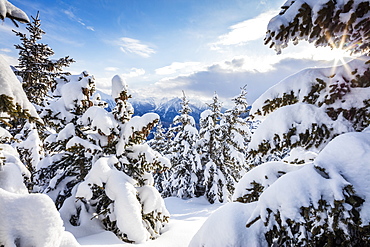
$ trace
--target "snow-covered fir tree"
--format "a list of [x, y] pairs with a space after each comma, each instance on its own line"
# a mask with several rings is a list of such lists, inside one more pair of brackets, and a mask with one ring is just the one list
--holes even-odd
[[[160, 122], [156, 125], [153, 139], [152, 139], [148, 141], [148, 145], [154, 150], [158, 152], [162, 155], [168, 154], [169, 143], [166, 138], [165, 130], [162, 125], [161, 121], [158, 121]], [[168, 173], [168, 169], [165, 167], [161, 168], [159, 168], [153, 173], [155, 187], [157, 188], [160, 193], [164, 192], [163, 191], [163, 184], [166, 179], [167, 181]]]
[[149, 140], [148, 143], [152, 149], [153, 148], [156, 151], [162, 154], [166, 153], [168, 147], [166, 137], [166, 131], [161, 122], [160, 120], [157, 125], [153, 134], [153, 139]]
[[122, 164], [121, 170], [138, 181], [140, 185], [151, 183], [151, 172], [161, 167], [161, 162], [158, 158], [162, 157], [159, 153], [150, 148], [146, 141], [151, 129], [159, 122], [159, 116], [153, 113], [149, 113], [139, 116], [132, 117], [134, 110], [132, 106], [127, 100], [132, 97], [128, 93], [128, 87], [124, 79], [119, 76], [115, 76], [112, 80], [112, 93], [117, 103], [116, 107], [112, 111], [115, 117], [118, 122], [121, 133], [117, 146], [117, 154]]
[[[36, 194], [30, 195], [23, 181], [25, 177], [30, 177], [31, 173], [20, 160], [17, 150], [13, 148], [10, 144], [13, 138], [9, 131], [0, 126], [0, 215], [1, 219], [0, 224], [0, 246], [23, 246], [27, 245], [34, 246], [55, 246], [59, 247], [68, 246], [80, 246], [71, 234], [64, 231], [63, 223], [50, 198], [45, 195]], [[24, 118], [33, 124], [41, 121], [36, 112], [36, 110], [29, 101], [20, 84], [7, 62], [0, 55], [0, 99], [8, 105], [1, 107], [0, 112], [1, 123], [6, 127], [12, 127], [9, 122], [17, 122], [20, 118]], [[5, 0], [0, 0], [0, 19], [7, 17], [14, 21], [28, 22], [28, 17], [24, 12]], [[34, 166], [37, 162], [37, 154], [34, 160], [29, 162]]]
[[[36, 123], [40, 123], [42, 122], [33, 106], [26, 97], [21, 85], [8, 65], [2, 57], [0, 57], [0, 68], [1, 72], [0, 77], [1, 82], [0, 103], [0, 127], [4, 128], [4, 131], [9, 132], [11, 138], [7, 138], [7, 144], [13, 144], [19, 142], [18, 137], [14, 138], [13, 134], [19, 132], [17, 123], [22, 122], [29, 122], [28, 128], [32, 128]], [[2, 19], [8, 17], [13, 20], [18, 20], [21, 22], [28, 22], [29, 20], [26, 14], [22, 11], [7, 1], [2, 2], [0, 17]], [[37, 148], [42, 148], [36, 144], [36, 148], [32, 153], [36, 156], [30, 156], [26, 165], [29, 170], [29, 175], [25, 181], [32, 187], [31, 178], [35, 167], [39, 159]], [[31, 137], [32, 135], [30, 142], [37, 139], [33, 130], [29, 130]], [[21, 148], [27, 149], [30, 147], [29, 143]], [[17, 159], [19, 156], [17, 152]]]
[[197, 151], [197, 142], [199, 139], [198, 131], [195, 126], [195, 121], [193, 117], [189, 115], [191, 112], [188, 99], [183, 91], [182, 103], [181, 101], [182, 108], [177, 116], [173, 120], [174, 131], [176, 134], [171, 143], [168, 156], [171, 161], [171, 167], [169, 171], [169, 175], [167, 179], [164, 183], [164, 189], [163, 194], [166, 196], [176, 196], [182, 198], [190, 198], [202, 195], [203, 192], [198, 190], [202, 187], [201, 172], [202, 168], [200, 158], [200, 156]]
[[233, 194], [235, 185], [248, 169], [246, 166], [246, 154], [247, 146], [250, 140], [251, 135], [250, 130], [250, 122], [248, 122], [247, 118], [249, 110], [249, 105], [246, 99], [247, 92], [245, 88], [241, 88], [241, 93], [232, 99], [234, 106], [223, 114], [223, 118], [220, 122], [220, 126], [222, 134], [222, 142], [220, 150], [223, 156], [223, 171], [226, 180], [228, 193]]
[[205, 111], [201, 114], [200, 127], [200, 140], [198, 143], [198, 149], [201, 153], [201, 159], [203, 168], [205, 191], [205, 195], [209, 202], [226, 202], [230, 200], [234, 190], [235, 185], [246, 171], [246, 165], [245, 152], [250, 136], [249, 124], [245, 118], [248, 114], [249, 106], [246, 100], [247, 91], [243, 87], [240, 94], [231, 100], [234, 102], [234, 107], [221, 114], [221, 104], [216, 93], [213, 98], [213, 103], [209, 104], [210, 109]]
[[[51, 199], [48, 196], [39, 194], [28, 194], [28, 189], [25, 185], [24, 180], [28, 185], [33, 172], [39, 160], [38, 150], [27, 149], [33, 152], [29, 155], [34, 159], [28, 161], [28, 166], [23, 164], [17, 151], [11, 144], [15, 138], [4, 128], [0, 126], [0, 215], [2, 220], [0, 222], [0, 246], [20, 246], [27, 245], [40, 246], [44, 245], [57, 246], [80, 246], [71, 234], [64, 231], [63, 222]], [[28, 140], [21, 143], [23, 148], [27, 148], [30, 141], [33, 147], [33, 142], [39, 143], [37, 139], [37, 131], [31, 126], [37, 121], [41, 121], [37, 114], [35, 109], [32, 104], [28, 101], [27, 97], [23, 90], [21, 85], [4, 59], [0, 55], [0, 95], [6, 95], [13, 105], [17, 105], [18, 110], [26, 112], [22, 117], [26, 117], [31, 123], [28, 130], [31, 132], [28, 136]], [[12, 114], [13, 109], [9, 108], [9, 112], [1, 110], [2, 123], [6, 123], [19, 115]]]
[[232, 162], [235, 166], [236, 170], [241, 170], [245, 165], [246, 159], [245, 159], [247, 147], [251, 137], [251, 121], [248, 119], [250, 106], [247, 101], [246, 96], [247, 92], [244, 86], [241, 90], [240, 94], [231, 99], [234, 105], [231, 109], [226, 110], [224, 117], [221, 123], [222, 131], [224, 132], [225, 140], [227, 144], [225, 152], [225, 157]]
[[[307, 69], [289, 77], [268, 90], [253, 104], [251, 114], [257, 117], [267, 118], [256, 132], [249, 147], [249, 154], [252, 163], [257, 164], [271, 160], [279, 160], [287, 156], [292, 149], [300, 149], [318, 152], [335, 136], [349, 131], [362, 131], [369, 123], [369, 94], [364, 93], [369, 87], [369, 67], [367, 63], [367, 57], [361, 57], [344, 65], [325, 69]], [[337, 47], [363, 54], [368, 54], [368, 45], [353, 45], [366, 41], [366, 36], [362, 35], [365, 31], [361, 26], [369, 20], [365, 13], [368, 2], [347, 1], [341, 5], [330, 1], [324, 4], [295, 3], [288, 1], [283, 7], [283, 11], [270, 22], [266, 39], [266, 43], [270, 43], [278, 52], [288, 44], [289, 40], [297, 41], [306, 39], [318, 46], [326, 46]], [[292, 160], [297, 163], [301, 163], [305, 161], [297, 158]], [[319, 8], [317, 14], [313, 14], [312, 8]], [[282, 18], [289, 21], [280, 26]], [[345, 17], [350, 21], [344, 26]], [[297, 13], [292, 10], [296, 8], [300, 9]], [[283, 114], [290, 118], [282, 118]], [[326, 18], [329, 16], [335, 16], [335, 18]], [[307, 112], [301, 115], [300, 112]]]
[[30, 123], [27, 121], [20, 133], [15, 136], [14, 141], [12, 145], [16, 148], [19, 154], [21, 160], [25, 165], [30, 172], [30, 180], [26, 182], [28, 187], [29, 191], [34, 191], [34, 186], [36, 183], [35, 177], [39, 162], [40, 162], [43, 157], [44, 153], [43, 144], [40, 138], [38, 131], [37, 124], [33, 122]]
[[[312, 130], [307, 137], [303, 134], [287, 140], [313, 146], [320, 152], [314, 163], [309, 163], [296, 172], [289, 173], [283, 176], [261, 194], [256, 207], [246, 226], [252, 225], [258, 218], [268, 226], [265, 236], [268, 244], [289, 245], [332, 245], [365, 246], [369, 244], [370, 235], [366, 193], [362, 188], [366, 187], [366, 172], [370, 167], [366, 157], [367, 133], [353, 133], [341, 135], [325, 145], [334, 135], [351, 131], [363, 131], [369, 124], [368, 102], [369, 98], [369, 57], [363, 56], [340, 67], [320, 71], [320, 75], [311, 72], [316, 78], [309, 77], [299, 83], [298, 77], [291, 81], [290, 91], [281, 92], [279, 96], [290, 95], [290, 101], [297, 101], [294, 105], [281, 107], [281, 110], [291, 108], [291, 112], [306, 109], [307, 115], [323, 115], [319, 118], [304, 119], [302, 126], [311, 122]], [[340, 2], [329, 1], [323, 2], [297, 2], [289, 1], [284, 5], [281, 14], [270, 21], [266, 42], [270, 42], [279, 51], [280, 47], [285, 47], [290, 40], [297, 41], [305, 39], [317, 46], [337, 47], [368, 56], [369, 48], [369, 37], [368, 33], [370, 2], [353, 0]], [[272, 195], [274, 190], [285, 191], [284, 187], [299, 189], [294, 193], [287, 193], [292, 198], [285, 198], [282, 194], [280, 199], [271, 197], [267, 200], [277, 202], [275, 206], [269, 205], [265, 198]], [[263, 110], [259, 110], [262, 114], [272, 108], [267, 101]], [[305, 182], [298, 180], [308, 175], [313, 170], [313, 175]], [[299, 115], [295, 113], [291, 122], [300, 123], [295, 119]], [[289, 208], [289, 212], [285, 212], [284, 208]], [[347, 152], [353, 154], [348, 158]], [[335, 182], [336, 186], [328, 185]], [[294, 137], [298, 131], [289, 137]], [[361, 151], [355, 153], [349, 150]], [[315, 120], [319, 120], [315, 127]], [[281, 104], [287, 103], [281, 100]], [[282, 210], [276, 210], [277, 206]], [[281, 23], [283, 17], [285, 22]]]
[[[12, 128], [11, 123], [23, 118], [33, 123], [41, 121], [33, 105], [29, 101], [20, 84], [7, 62], [0, 55], [0, 99], [2, 100], [0, 110], [0, 138], [2, 147], [0, 149], [1, 154], [5, 155], [0, 159], [2, 175], [1, 173], [0, 184], [4, 185], [0, 188], [6, 189], [8, 183], [14, 182], [19, 184], [22, 190], [26, 187], [21, 183], [23, 182], [22, 173], [27, 178], [31, 178], [31, 173], [19, 159], [19, 153], [10, 145], [14, 139], [12, 135], [7, 129]], [[16, 170], [20, 176], [9, 174], [5, 175], [4, 169], [6, 170], [5, 166], [7, 162], [11, 163], [17, 166], [19, 170]], [[5, 153], [9, 153], [9, 160], [7, 160]], [[16, 177], [21, 177], [16, 181], [12, 180]], [[4, 8], [3, 11], [10, 11], [10, 9]], [[11, 5], [10, 8], [16, 8], [15, 6]], [[14, 166], [8, 165], [9, 169]], [[12, 189], [10, 185], [8, 189]]]
[[[40, 192], [47, 193], [55, 202], [58, 209], [63, 205], [65, 199], [71, 196], [73, 187], [84, 179], [90, 169], [95, 156], [101, 153], [103, 144], [100, 146], [98, 142], [102, 140], [102, 135], [100, 135], [88, 118], [93, 114], [100, 117], [104, 114], [105, 110], [98, 107], [103, 113], [91, 110], [93, 103], [90, 99], [95, 89], [94, 77], [90, 75], [86, 71], [78, 75], [65, 76], [57, 80], [56, 90], [53, 93], [53, 97], [48, 100], [40, 115], [49, 129], [49, 136], [45, 138], [44, 143], [46, 151], [46, 156], [40, 163], [37, 178], [39, 185]], [[109, 121], [105, 124], [109, 129]]]
[[1, 113], [0, 118], [0, 122], [3, 127], [13, 128], [12, 124], [20, 119], [28, 119], [34, 122], [39, 119], [38, 115], [33, 105], [27, 100], [23, 98], [24, 92], [21, 86], [14, 82], [10, 85], [9, 81], [14, 80], [15, 76], [11, 69], [7, 67], [9, 65], [2, 56], [0, 56], [1, 68], [1, 78], [3, 82], [1, 86], [2, 90], [0, 96], [0, 111]]
[[219, 202], [227, 202], [231, 196], [230, 192], [234, 181], [230, 178], [233, 176], [226, 173], [230, 171], [227, 167], [231, 165], [231, 161], [225, 159], [225, 155], [224, 151], [227, 152], [227, 145], [224, 140], [226, 132], [223, 131], [221, 124], [224, 118], [224, 114], [220, 111], [222, 106], [218, 99], [218, 95], [215, 93], [213, 97], [213, 102], [208, 105], [209, 109], [202, 112], [200, 120], [200, 139], [198, 143], [198, 150], [201, 154], [202, 172], [202, 178], [204, 186], [204, 195], [210, 203]]
[[[114, 232], [121, 240], [138, 243], [158, 237], [168, 219], [169, 214], [159, 193], [153, 185], [152, 172], [162, 165], [168, 165], [169, 161], [153, 150], [144, 142], [150, 130], [158, 120], [158, 114], [148, 114], [131, 118], [133, 110], [127, 100], [129, 96], [126, 83], [121, 77], [115, 76], [112, 80], [112, 94], [116, 99], [117, 105], [112, 114], [97, 106], [90, 106], [77, 121], [81, 126], [78, 134], [73, 127], [66, 126], [64, 136], [74, 136], [67, 143], [75, 143], [79, 145], [85, 150], [92, 150], [84, 162], [85, 171], [79, 170], [76, 186], [70, 188], [70, 195], [65, 201], [61, 208], [62, 216], [70, 229], [87, 227], [91, 224], [102, 224], [105, 229]], [[74, 148], [72, 155], [77, 156], [82, 153]], [[82, 174], [84, 179], [79, 183]], [[74, 165], [78, 168], [79, 164]], [[81, 133], [83, 137], [78, 136]]]
[[68, 66], [75, 61], [67, 56], [56, 60], [51, 60], [50, 57], [54, 55], [53, 50], [47, 45], [39, 42], [45, 33], [41, 28], [41, 22], [39, 17], [39, 13], [37, 13], [36, 17], [31, 17], [32, 21], [28, 23], [26, 28], [30, 35], [28, 35], [19, 31], [14, 31], [21, 41], [21, 44], [15, 45], [15, 47], [19, 52], [19, 64], [15, 73], [22, 78], [23, 86], [29, 100], [33, 103], [40, 105], [44, 99], [45, 96], [51, 88], [55, 88], [55, 77], [59, 76], [63, 74], [69, 74], [66, 72], [62, 72], [63, 68]]
[[116, 75], [112, 80], [113, 80], [112, 87], [112, 98], [115, 100], [116, 104], [112, 111], [114, 115], [116, 120], [123, 124], [130, 120], [134, 112], [134, 108], [132, 106], [128, 101], [128, 100], [133, 97], [128, 93], [128, 87], [127, 85], [120, 76]]
[[[14, 71], [21, 79], [23, 88], [29, 100], [36, 105], [39, 112], [43, 111], [44, 104], [44, 100], [51, 100], [45, 96], [53, 97], [52, 92], [56, 86], [56, 78], [61, 75], [67, 75], [67, 72], [62, 72], [63, 67], [66, 67], [74, 61], [68, 57], [66, 57], [56, 60], [49, 59], [54, 53], [52, 49], [47, 45], [40, 43], [42, 37], [45, 32], [40, 28], [41, 24], [38, 13], [37, 16], [32, 18], [32, 22], [28, 23], [26, 28], [28, 32], [28, 35], [22, 32], [14, 31], [21, 40], [21, 44], [15, 46], [19, 51], [19, 66], [15, 66], [19, 69]], [[44, 125], [39, 125], [31, 124], [24, 119], [11, 122], [12, 126], [11, 133], [16, 134], [17, 140], [15, 144], [20, 154], [21, 159], [31, 170], [32, 178], [29, 187], [32, 188], [35, 182], [34, 177], [36, 169], [36, 162], [40, 161], [41, 157], [44, 155], [41, 140], [46, 137]], [[29, 165], [32, 160], [33, 166]]]
[[167, 130], [164, 135], [165, 141], [164, 145], [165, 149], [163, 153], [163, 155], [169, 155], [170, 153], [171, 145], [174, 138], [176, 134], [176, 129], [177, 129], [174, 125], [173, 127], [173, 123], [172, 123]]
[[[157, 135], [162, 135], [156, 132], [161, 131], [162, 131], [163, 135], [163, 142], [161, 137], [160, 139], [162, 140], [154, 140], [153, 139], [151, 143], [148, 144], [153, 145], [154, 145], [153, 149], [169, 159], [171, 158], [171, 146], [176, 133], [176, 127], [173, 127], [173, 124], [171, 124], [165, 132], [164, 128], [163, 131], [159, 130], [154, 133], [156, 137]], [[154, 174], [155, 185], [158, 190], [159, 190], [162, 194], [164, 189], [163, 186], [164, 184], [168, 179], [170, 175], [169, 167], [161, 167], [163, 168], [157, 170]], [[155, 144], [157, 141], [159, 144]]]
[[[231, 210], [237, 208], [235, 215], [242, 216], [242, 219], [231, 216], [230, 226], [237, 222], [246, 227], [243, 232], [236, 228], [230, 235], [241, 236], [233, 239], [232, 243], [244, 243], [248, 246], [368, 246], [370, 241], [370, 219], [368, 187], [369, 159], [369, 124], [368, 120], [369, 82], [369, 56], [369, 39], [370, 5], [368, 1], [287, 1], [283, 6], [282, 12], [270, 21], [266, 41], [279, 52], [291, 41], [307, 40], [318, 46], [337, 47], [364, 55], [344, 65], [331, 68], [306, 70], [290, 77], [269, 90], [252, 105], [252, 114], [267, 116], [252, 137], [250, 149], [262, 153], [262, 160], [274, 150], [284, 151], [281, 147], [293, 150], [296, 156], [289, 159], [300, 165], [277, 161], [264, 163], [248, 172], [240, 181], [233, 198], [246, 204], [235, 203], [221, 212], [225, 214], [233, 214]], [[202, 235], [210, 229], [210, 223], [194, 237], [192, 246], [212, 246]], [[217, 221], [221, 214], [217, 215], [211, 222]], [[212, 241], [217, 241], [217, 235], [214, 235]], [[212, 227], [212, 232], [219, 232]]]

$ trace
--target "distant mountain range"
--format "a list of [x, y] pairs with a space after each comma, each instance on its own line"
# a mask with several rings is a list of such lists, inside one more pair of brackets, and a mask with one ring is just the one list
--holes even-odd
[[[167, 129], [172, 123], [174, 117], [180, 113], [178, 113], [181, 108], [181, 104], [182, 100], [179, 98], [164, 98], [160, 99], [152, 98], [138, 98], [136, 97], [129, 100], [132, 105], [134, 109], [134, 116], [141, 116], [146, 113], [151, 112], [156, 113], [160, 116], [162, 124]], [[199, 101], [195, 102], [189, 101], [189, 106], [192, 110], [190, 115], [195, 119], [196, 123], [199, 123], [200, 115], [204, 110], [209, 109], [205, 103]], [[115, 102], [111, 96], [102, 92], [98, 92], [103, 100], [109, 104], [107, 110], [110, 111], [114, 108]]]

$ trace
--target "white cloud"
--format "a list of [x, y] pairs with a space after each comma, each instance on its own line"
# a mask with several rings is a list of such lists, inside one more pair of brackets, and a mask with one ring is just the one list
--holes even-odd
[[115, 67], [107, 67], [103, 69], [106, 71], [114, 72], [119, 70], [119, 68]]
[[101, 91], [107, 94], [109, 94], [111, 93], [112, 83], [112, 77], [96, 77], [95, 84], [96, 82], [96, 88]]
[[123, 78], [124, 77], [128, 78], [127, 77], [131, 78], [140, 76], [145, 74], [145, 70], [141, 68], [140, 69], [136, 68], [132, 68], [129, 73], [127, 73], [123, 74]]
[[72, 11], [68, 10], [63, 10], [63, 13], [67, 15], [70, 19], [77, 22], [83, 26], [87, 29], [92, 31], [96, 31], [95, 30], [92, 26], [86, 26], [86, 25], [82, 20], [82, 19], [76, 16]]
[[168, 75], [178, 73], [178, 72], [183, 73], [188, 73], [192, 71], [199, 70], [199, 67], [200, 63], [198, 62], [182, 62], [184, 63], [177, 62], [173, 62], [171, 65], [160, 68], [159, 68], [155, 70], [156, 74], [161, 75]]
[[141, 43], [141, 41], [134, 39], [126, 37], [123, 37], [119, 39], [118, 44], [120, 47], [121, 51], [125, 52], [126, 53], [133, 53], [146, 58], [151, 57], [149, 56], [155, 53], [155, 50], [151, 48], [147, 45]]
[[189, 87], [187, 86], [192, 82], [185, 80], [182, 79], [187, 77], [185, 76], [178, 76], [180, 77], [174, 77], [170, 78], [170, 77], [167, 78], [163, 78], [155, 83], [154, 85], [160, 88], [161, 89], [181, 88]]
[[218, 37], [218, 41], [210, 44], [212, 50], [220, 50], [222, 46], [239, 45], [243, 44], [249, 41], [257, 40], [258, 39], [262, 39], [265, 35], [267, 28], [268, 23], [271, 18], [276, 15], [276, 11], [268, 11], [270, 12], [263, 13], [252, 19], [247, 20], [234, 25], [230, 27], [231, 31], [225, 34]]
[[181, 95], [183, 89], [189, 97], [208, 99], [210, 100], [215, 90], [226, 106], [230, 103], [230, 99], [239, 93], [242, 86], [247, 85], [248, 94], [247, 99], [251, 104], [267, 89], [286, 77], [297, 72], [302, 69], [315, 66], [322, 67], [327, 67], [332, 63], [328, 61], [320, 61], [309, 59], [284, 58], [275, 62], [270, 64], [271, 69], [265, 70], [252, 70], [247, 68], [250, 61], [246, 58], [237, 58], [230, 61], [226, 61], [209, 66], [203, 70], [184, 76], [179, 76], [164, 78], [151, 85], [141, 90], [142, 94], [147, 94], [153, 96], [153, 94], [160, 92], [160, 95], [155, 95], [158, 97]]
[[1, 50], [0, 48], [0, 52], [4, 52], [9, 53], [11, 52], [11, 50], [7, 48], [2, 48]]

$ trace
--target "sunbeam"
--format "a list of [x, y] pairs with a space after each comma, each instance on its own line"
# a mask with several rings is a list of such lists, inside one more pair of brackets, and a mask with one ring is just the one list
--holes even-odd
[[347, 73], [351, 73], [350, 69], [349, 68], [346, 64], [345, 57], [350, 57], [351, 53], [350, 55], [351, 46], [346, 45], [346, 36], [347, 38], [346, 31], [348, 29], [345, 29], [343, 34], [338, 45], [335, 39], [328, 35], [327, 36], [327, 40], [332, 49], [330, 53], [330, 58], [334, 60], [332, 69], [331, 74], [334, 75], [337, 67], [339, 64], [343, 65]]

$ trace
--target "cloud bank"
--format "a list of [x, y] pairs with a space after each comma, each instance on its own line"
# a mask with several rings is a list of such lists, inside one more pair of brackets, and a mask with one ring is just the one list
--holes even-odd
[[241, 86], [247, 85], [248, 96], [247, 97], [249, 103], [253, 103], [258, 97], [270, 87], [274, 85], [286, 77], [308, 67], [324, 67], [332, 65], [332, 61], [320, 61], [308, 59], [302, 59], [286, 58], [281, 60], [274, 64], [270, 65], [272, 68], [266, 71], [250, 70], [245, 70], [245, 65], [246, 61], [242, 58], [238, 58], [231, 61], [227, 61], [206, 67], [204, 70], [185, 75], [162, 79], [150, 86], [139, 90], [135, 90], [149, 96], [164, 97], [174, 97], [181, 96], [182, 89], [191, 98], [197, 98], [209, 102], [214, 92], [216, 92], [225, 105], [230, 104], [230, 99], [239, 94]]
[[189, 73], [189, 72], [198, 70], [199, 68], [200, 63], [198, 62], [173, 62], [171, 65], [160, 68], [155, 70], [156, 74], [159, 75], [169, 75], [177, 73]]

